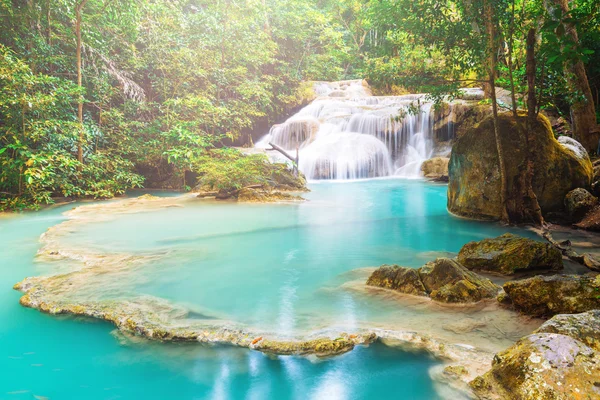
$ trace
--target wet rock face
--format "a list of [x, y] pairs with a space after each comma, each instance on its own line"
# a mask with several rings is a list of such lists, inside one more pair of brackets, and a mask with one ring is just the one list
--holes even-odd
[[600, 398], [600, 361], [593, 349], [572, 337], [560, 334], [548, 333], [537, 333], [521, 339], [514, 345], [503, 352], [496, 354], [490, 371], [472, 381], [470, 386], [480, 399], [513, 399], [528, 400], [551, 399], [587, 399]]
[[566, 211], [573, 221], [579, 221], [598, 204], [598, 198], [594, 196], [586, 190], [582, 188], [577, 188], [568, 193], [565, 198], [565, 207]]
[[563, 269], [563, 263], [560, 251], [548, 243], [543, 243], [508, 233], [498, 237], [481, 241], [468, 243], [459, 251], [458, 262], [470, 270], [478, 270], [501, 275], [512, 275], [516, 273], [532, 271], [558, 271]]
[[571, 275], [554, 275], [552, 276], [537, 276], [522, 280], [506, 282], [503, 287], [507, 297], [504, 301], [510, 301], [516, 310], [528, 315], [538, 317], [549, 317], [559, 314], [567, 314], [580, 313], [600, 308], [600, 275], [595, 276], [587, 275], [583, 276]]
[[385, 265], [376, 270], [368, 279], [367, 285], [391, 289], [402, 293], [420, 296], [427, 296], [436, 301], [444, 303], [474, 303], [486, 298], [492, 298], [496, 296], [500, 288], [489, 280], [482, 277], [468, 270], [455, 261], [447, 258], [440, 258], [417, 269]]
[[[488, 117], [457, 139], [453, 147], [449, 165], [448, 208], [451, 213], [470, 218], [497, 220], [501, 218], [502, 208], [500, 197], [500, 177], [492, 117]], [[592, 165], [587, 154], [581, 153], [577, 147], [558, 142], [554, 137], [550, 124], [545, 117], [540, 116], [534, 130], [536, 140], [535, 163], [535, 172], [533, 178], [533, 188], [544, 213], [560, 211], [564, 208], [563, 200], [568, 192], [579, 187], [588, 188], [592, 181]], [[498, 117], [506, 168], [508, 198], [515, 198], [518, 192], [518, 180], [520, 169], [525, 159], [525, 140], [515, 121], [510, 115], [502, 114]]]
[[448, 176], [448, 168], [449, 158], [445, 157], [435, 157], [426, 161], [421, 165], [421, 170], [426, 178], [439, 180], [440, 179]]
[[600, 205], [589, 212], [579, 223], [575, 224], [576, 227], [582, 229], [600, 232]]
[[600, 310], [593, 310], [588, 312], [577, 314], [560, 314], [547, 321], [534, 332], [536, 333], [553, 333], [565, 335], [572, 337], [597, 351], [600, 351]]

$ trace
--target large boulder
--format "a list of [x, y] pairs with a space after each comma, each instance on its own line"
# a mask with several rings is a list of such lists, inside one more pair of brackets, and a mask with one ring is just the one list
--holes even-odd
[[600, 398], [600, 359], [595, 351], [584, 343], [570, 336], [552, 333], [536, 333], [523, 338], [510, 348], [495, 355], [491, 370], [471, 382], [470, 386], [480, 399], [517, 400], [551, 400], [596, 399]]
[[586, 190], [582, 188], [576, 188], [567, 194], [564, 201], [566, 212], [573, 221], [579, 221], [595, 207], [598, 203], [598, 198], [594, 196]]
[[421, 170], [426, 178], [438, 180], [448, 176], [448, 170], [449, 158], [445, 157], [434, 157], [434, 158], [424, 161], [421, 167]]
[[576, 314], [559, 314], [547, 321], [538, 328], [534, 333], [553, 333], [565, 335], [572, 337], [579, 341], [596, 350], [600, 351], [600, 310], [593, 310], [588, 312]]
[[391, 289], [402, 293], [420, 296], [427, 296], [436, 301], [446, 303], [474, 303], [486, 298], [492, 298], [497, 295], [500, 287], [490, 281], [468, 270], [452, 259], [444, 258], [439, 258], [418, 269], [385, 265], [376, 270], [368, 279], [367, 285]]
[[563, 264], [561, 252], [549, 243], [543, 243], [508, 233], [498, 237], [480, 241], [467, 243], [460, 251], [458, 255], [458, 262], [470, 270], [478, 270], [501, 275], [510, 275], [521, 272], [540, 271], [557, 271], [563, 269]]
[[[449, 165], [448, 208], [452, 213], [469, 218], [499, 220], [502, 215], [500, 175], [493, 120], [490, 116], [458, 138], [453, 147]], [[535, 140], [533, 188], [543, 212], [561, 211], [564, 207], [563, 200], [568, 192], [579, 187], [587, 188], [591, 186], [592, 174], [592, 165], [586, 152], [571, 143], [560, 143], [555, 139], [549, 122], [544, 116], [540, 115], [534, 127], [533, 135]], [[517, 128], [515, 119], [507, 113], [499, 115], [499, 128], [506, 169], [508, 199], [518, 197], [519, 173], [524, 164], [526, 148], [524, 134]], [[520, 123], [525, 126], [525, 117], [520, 117]]]
[[586, 275], [582, 276], [572, 275], [553, 275], [551, 276], [537, 276], [526, 279], [506, 282], [503, 286], [506, 295], [502, 296], [502, 300], [511, 303], [516, 310], [528, 315], [536, 317], [550, 317], [557, 314], [567, 314], [580, 313], [600, 308], [600, 276]]

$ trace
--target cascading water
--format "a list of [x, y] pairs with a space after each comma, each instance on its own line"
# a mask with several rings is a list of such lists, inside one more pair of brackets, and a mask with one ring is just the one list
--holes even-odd
[[417, 178], [421, 176], [420, 168], [423, 162], [433, 156], [434, 150], [432, 104], [426, 100], [424, 95], [386, 96], [378, 97], [372, 95], [365, 81], [357, 80], [315, 84], [315, 91], [320, 97], [283, 123], [272, 127], [269, 133], [258, 142], [256, 147], [267, 148], [270, 141], [292, 153], [299, 149], [299, 167], [308, 179], [360, 179], [396, 175], [408, 178]]

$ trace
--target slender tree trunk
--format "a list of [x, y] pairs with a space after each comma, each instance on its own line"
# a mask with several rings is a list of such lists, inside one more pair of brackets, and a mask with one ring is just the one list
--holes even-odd
[[524, 188], [526, 192], [525, 196], [526, 213], [533, 222], [539, 225], [543, 225], [544, 221], [539, 203], [536, 195], [533, 189], [533, 180], [536, 143], [535, 136], [535, 130], [538, 115], [536, 101], [536, 92], [535, 83], [536, 71], [535, 48], [536, 33], [535, 29], [530, 29], [527, 36], [526, 47], [526, 72], [528, 87], [528, 93], [527, 106], [528, 110], [527, 119], [527, 123], [525, 131], [526, 135], [526, 164]]
[[511, 93], [512, 109], [514, 118], [517, 119], [518, 116], [517, 111], [517, 106], [515, 90], [513, 67], [513, 56], [514, 36], [515, 14], [515, 0], [512, 0], [512, 10], [508, 44], [508, 60], [509, 76], [511, 88]]
[[[81, 0], [79, 4], [76, 7], [76, 21], [75, 25], [76, 35], [76, 39], [77, 79], [78, 88], [82, 89], [82, 46], [81, 23], [81, 12], [88, 0]], [[84, 100], [82, 95], [80, 95], [78, 101], [78, 114], [79, 130], [78, 153], [78, 161], [83, 164], [83, 146], [84, 136], [83, 113], [83, 102]]]
[[510, 222], [509, 216], [507, 210], [507, 181], [504, 155], [499, 126], [498, 109], [496, 95], [495, 79], [496, 75], [496, 32], [494, 26], [494, 16], [492, 0], [484, 0], [484, 11], [487, 39], [487, 52], [488, 58], [487, 63], [489, 91], [492, 103], [494, 132], [499, 165], [499, 170], [501, 185], [500, 193], [501, 213], [501, 219], [506, 222]]
[[[580, 59], [574, 62], [567, 61], [564, 67], [567, 80], [571, 86], [583, 95], [584, 99], [571, 105], [571, 111], [574, 137], [590, 152], [597, 150], [599, 135], [596, 119], [595, 106], [584, 65]], [[568, 0], [545, 0], [545, 5], [550, 15], [553, 15], [553, 11], [557, 8], [561, 9], [563, 15], [569, 12], [569, 7]], [[570, 23], [564, 23], [565, 34], [576, 46], [579, 42], [577, 31], [574, 25]]]

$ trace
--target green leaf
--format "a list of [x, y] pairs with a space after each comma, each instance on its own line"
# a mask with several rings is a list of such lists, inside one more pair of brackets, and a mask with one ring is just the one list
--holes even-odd
[[1, 148], [0, 151], [0, 155], [4, 153], [7, 149], [8, 148]]

